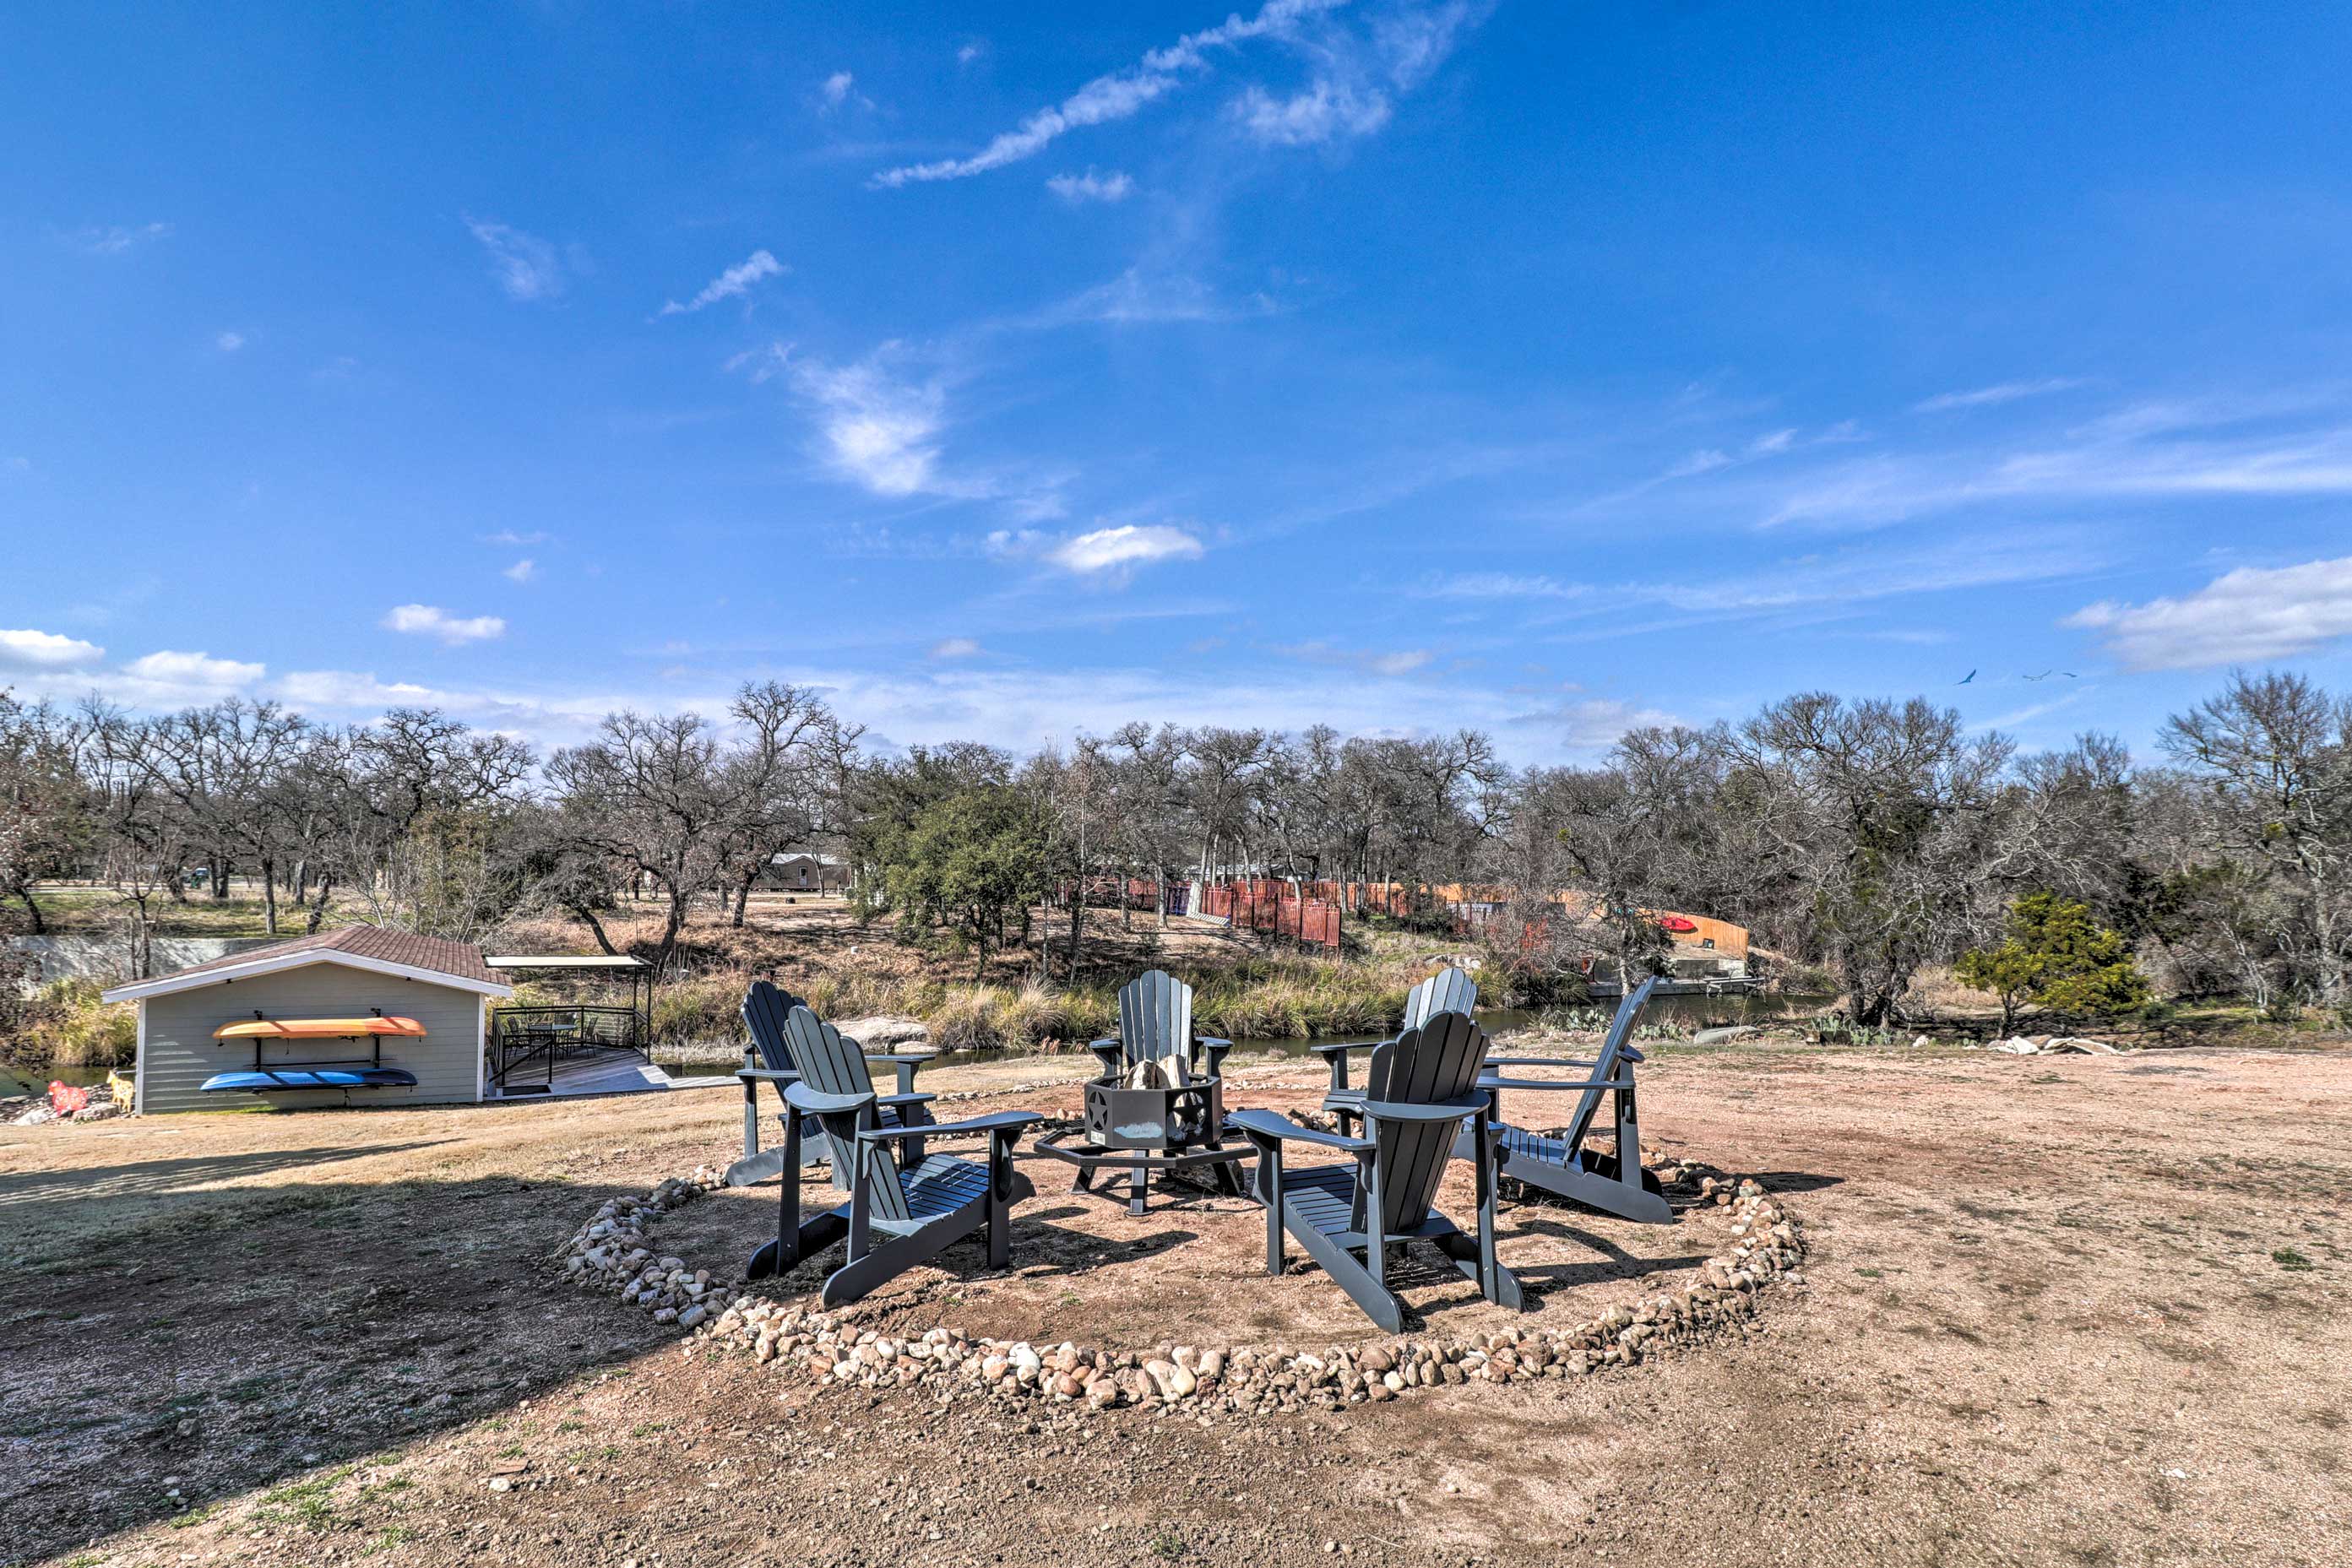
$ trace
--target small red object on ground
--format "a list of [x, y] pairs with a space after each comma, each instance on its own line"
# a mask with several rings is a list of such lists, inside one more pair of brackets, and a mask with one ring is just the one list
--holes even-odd
[[89, 1102], [89, 1093], [87, 1088], [68, 1085], [60, 1081], [52, 1081], [47, 1088], [52, 1109], [60, 1118], [88, 1107]]

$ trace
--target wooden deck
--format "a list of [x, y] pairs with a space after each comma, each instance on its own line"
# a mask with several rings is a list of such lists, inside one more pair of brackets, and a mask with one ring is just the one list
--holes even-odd
[[490, 1096], [495, 1101], [514, 1102], [723, 1087], [732, 1089], [740, 1087], [732, 1075], [720, 1075], [673, 1078], [654, 1063], [636, 1058], [614, 1053], [560, 1063], [555, 1070], [551, 1087], [541, 1089], [529, 1082]]

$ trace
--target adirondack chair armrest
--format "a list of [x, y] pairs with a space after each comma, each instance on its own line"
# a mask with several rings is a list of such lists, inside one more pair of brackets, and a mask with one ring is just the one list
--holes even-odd
[[766, 1082], [788, 1085], [799, 1082], [803, 1075], [796, 1071], [745, 1068], [738, 1070], [735, 1075], [739, 1080], [748, 1082]]
[[1206, 1078], [1213, 1080], [1221, 1077], [1223, 1061], [1234, 1047], [1231, 1040], [1215, 1037], [1197, 1036], [1197, 1042], [1202, 1049], [1205, 1059]]
[[1323, 1058], [1328, 1065], [1330, 1076], [1327, 1092], [1332, 1094], [1343, 1093], [1349, 1089], [1348, 1059], [1349, 1052], [1376, 1050], [1391, 1040], [1368, 1040], [1350, 1042], [1328, 1042], [1309, 1045], [1310, 1051]]
[[1496, 1075], [1481, 1075], [1477, 1086], [1482, 1090], [1581, 1091], [1598, 1089], [1622, 1089], [1630, 1086], [1630, 1080], [1613, 1078], [1580, 1081], [1557, 1081], [1511, 1078]]
[[1262, 1110], [1245, 1110], [1232, 1113], [1227, 1121], [1251, 1137], [1274, 1142], [1301, 1142], [1361, 1155], [1371, 1152], [1378, 1146], [1372, 1140], [1327, 1133], [1300, 1125], [1275, 1113]]
[[864, 1057], [868, 1065], [920, 1065], [933, 1061], [938, 1053], [932, 1051], [911, 1051], [889, 1053], [868, 1053]]
[[1592, 1060], [1567, 1059], [1545, 1056], [1490, 1056], [1485, 1059], [1483, 1066], [1488, 1068], [1502, 1066], [1523, 1067], [1536, 1067], [1548, 1066], [1591, 1071], [1599, 1065]]
[[863, 1141], [879, 1143], [913, 1137], [928, 1139], [947, 1134], [986, 1132], [990, 1133], [1024, 1129], [1044, 1121], [1043, 1113], [1024, 1111], [1008, 1111], [943, 1124], [929, 1124], [915, 1126], [887, 1127], [861, 1131], [857, 1135]]
[[806, 1114], [820, 1115], [853, 1113], [877, 1103], [877, 1097], [871, 1092], [846, 1095], [826, 1094], [814, 1090], [802, 1082], [795, 1082], [785, 1086], [784, 1092], [787, 1103], [794, 1111]]
[[937, 1100], [938, 1094], [929, 1092], [908, 1092], [910, 1093], [877, 1095], [877, 1102], [878, 1105], [887, 1107], [901, 1107], [929, 1103]]
[[1454, 1121], [1485, 1109], [1486, 1102], [1484, 1095], [1465, 1095], [1457, 1098], [1424, 1103], [1379, 1102], [1367, 1100], [1360, 1104], [1360, 1112], [1369, 1122], [1391, 1121], [1411, 1123], [1437, 1123]]
[[1089, 1043], [1088, 1049], [1097, 1058], [1106, 1079], [1118, 1077], [1122, 1068], [1124, 1052], [1122, 1042], [1118, 1039], [1095, 1040]]

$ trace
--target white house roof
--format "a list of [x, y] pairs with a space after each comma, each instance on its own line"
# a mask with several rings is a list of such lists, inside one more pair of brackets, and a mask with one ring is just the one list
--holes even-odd
[[645, 959], [627, 955], [612, 956], [490, 956], [482, 960], [490, 970], [530, 969], [643, 969], [650, 967]]

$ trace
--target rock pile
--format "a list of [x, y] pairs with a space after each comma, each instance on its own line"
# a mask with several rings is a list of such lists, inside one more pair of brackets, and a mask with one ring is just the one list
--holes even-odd
[[694, 1333], [686, 1351], [741, 1347], [757, 1362], [825, 1383], [869, 1389], [925, 1387], [943, 1402], [964, 1396], [1064, 1405], [1089, 1413], [1127, 1407], [1214, 1417], [1342, 1410], [1438, 1385], [1521, 1384], [1591, 1376], [1740, 1326], [1754, 1314], [1759, 1291], [1778, 1280], [1797, 1280], [1805, 1248], [1795, 1218], [1757, 1182], [1703, 1173], [1695, 1163], [1656, 1159], [1662, 1180], [1694, 1187], [1700, 1201], [1731, 1210], [1730, 1246], [1703, 1264], [1693, 1285], [1611, 1306], [1595, 1319], [1569, 1328], [1519, 1328], [1463, 1339], [1406, 1338], [1299, 1352], [1286, 1348], [1161, 1345], [1141, 1352], [974, 1338], [946, 1325], [916, 1333], [860, 1328], [856, 1308], [829, 1313], [712, 1285], [710, 1272], [656, 1253], [646, 1232], [653, 1222], [724, 1181], [708, 1169], [664, 1182], [646, 1197], [608, 1200], [561, 1254], [567, 1275], [582, 1284], [616, 1291], [662, 1322]]

